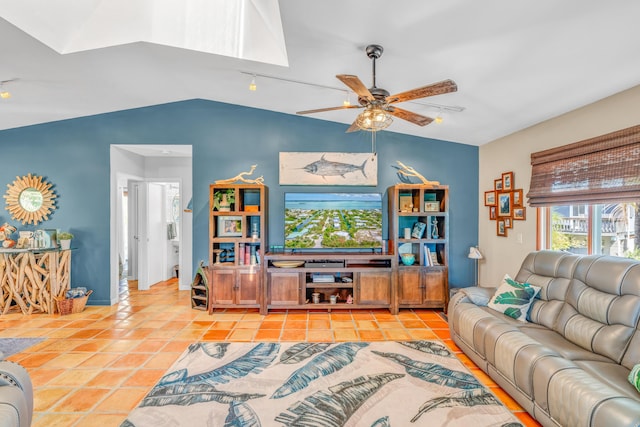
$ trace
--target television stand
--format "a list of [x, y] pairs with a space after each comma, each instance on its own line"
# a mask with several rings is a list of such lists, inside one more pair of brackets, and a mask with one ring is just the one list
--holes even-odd
[[270, 309], [293, 309], [310, 310], [325, 309], [329, 311], [339, 309], [389, 309], [392, 314], [397, 314], [398, 310], [392, 297], [394, 288], [393, 255], [355, 252], [313, 253], [290, 253], [266, 253], [265, 258], [264, 298], [263, 315]]

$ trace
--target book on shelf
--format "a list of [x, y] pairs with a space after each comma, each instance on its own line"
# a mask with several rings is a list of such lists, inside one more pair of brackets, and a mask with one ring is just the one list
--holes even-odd
[[426, 228], [426, 224], [422, 222], [415, 222], [413, 226], [411, 234], [411, 237], [414, 238], [418, 239], [422, 238]]
[[430, 250], [429, 246], [425, 245], [424, 250], [424, 254], [425, 258], [424, 263], [425, 266], [435, 266], [440, 265], [439, 261], [438, 260], [438, 256], [436, 252]]
[[238, 257], [238, 265], [244, 265], [244, 261], [245, 245], [244, 243], [239, 243], [239, 254], [241, 254], [242, 255]]
[[437, 253], [435, 252], [430, 252], [431, 261], [431, 265], [433, 266], [440, 265], [440, 264], [438, 261]]
[[422, 263], [426, 266], [432, 266], [431, 261], [431, 255], [429, 247], [426, 244], [424, 247], [424, 263]]

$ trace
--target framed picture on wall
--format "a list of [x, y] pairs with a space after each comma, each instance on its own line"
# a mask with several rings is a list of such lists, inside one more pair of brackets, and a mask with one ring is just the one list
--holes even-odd
[[524, 207], [514, 207], [513, 212], [513, 219], [516, 220], [525, 220], [526, 218], [526, 208]]
[[487, 206], [495, 206], [496, 204], [496, 192], [494, 191], [485, 191], [484, 196], [485, 196], [484, 205]]
[[495, 206], [491, 206], [489, 212], [489, 219], [492, 220], [496, 220], [497, 217], [496, 212], [497, 207]]
[[503, 188], [503, 182], [502, 178], [500, 178], [494, 180], [494, 190], [497, 191], [501, 191]]
[[497, 217], [512, 217], [512, 192], [497, 192]]
[[507, 235], [507, 228], [504, 220], [498, 220], [497, 223], [497, 235], [500, 236], [506, 237]]
[[523, 190], [521, 189], [516, 189], [518, 190], [513, 190], [513, 206], [515, 207], [524, 205], [523, 204]]
[[504, 218], [505, 227], [507, 228], [511, 228], [513, 227], [512, 218], [506, 217], [508, 218]]
[[507, 172], [502, 174], [502, 190], [507, 191], [511, 191], [513, 188], [513, 182], [514, 176], [513, 172]]

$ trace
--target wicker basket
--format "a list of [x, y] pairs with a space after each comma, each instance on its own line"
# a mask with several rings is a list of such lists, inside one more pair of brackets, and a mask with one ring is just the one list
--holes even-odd
[[79, 313], [83, 311], [87, 302], [88, 298], [93, 291], [90, 289], [84, 297], [74, 298], [55, 298], [57, 304], [58, 310], [61, 315], [66, 315], [74, 313]]

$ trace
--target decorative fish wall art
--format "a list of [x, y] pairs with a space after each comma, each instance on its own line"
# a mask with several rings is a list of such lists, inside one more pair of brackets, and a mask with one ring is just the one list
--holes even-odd
[[336, 185], [359, 186], [376, 186], [378, 166], [376, 153], [351, 153], [329, 152], [279, 152], [279, 185]]

